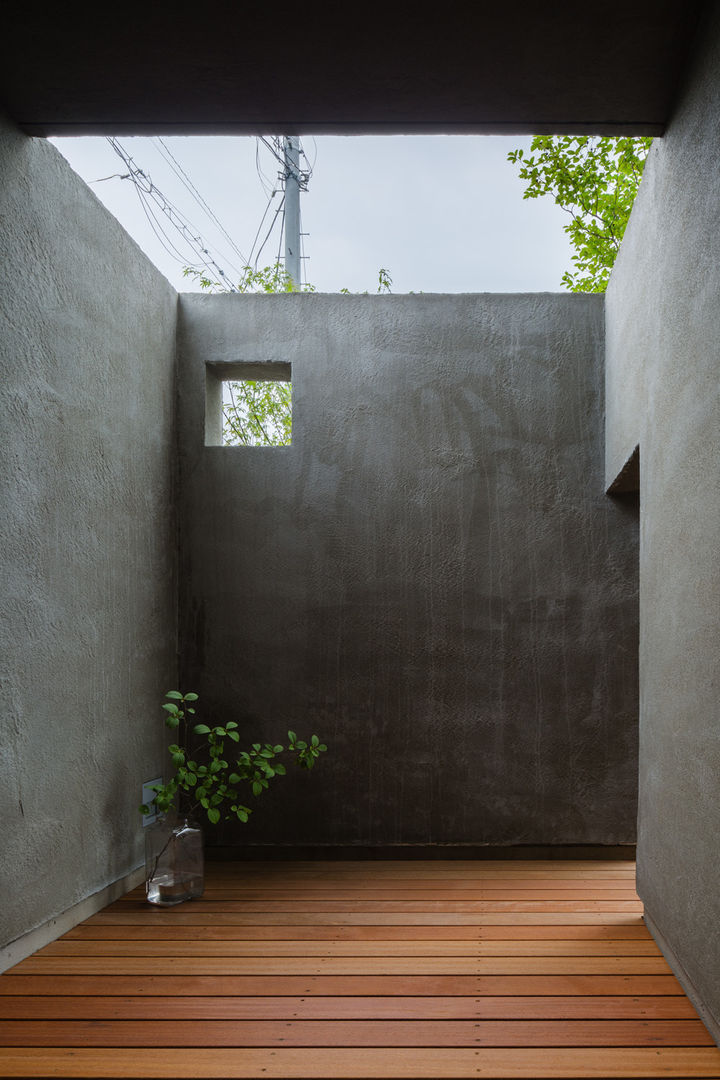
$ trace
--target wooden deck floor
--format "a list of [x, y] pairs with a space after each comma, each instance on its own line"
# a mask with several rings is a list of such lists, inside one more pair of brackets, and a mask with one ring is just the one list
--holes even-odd
[[139, 889], [0, 976], [0, 1077], [166, 1078], [549, 1078], [720, 1078], [720, 1054], [646, 930], [634, 886], [634, 867], [629, 862], [417, 862], [375, 862], [210, 864], [205, 897], [171, 910], [150, 907]]

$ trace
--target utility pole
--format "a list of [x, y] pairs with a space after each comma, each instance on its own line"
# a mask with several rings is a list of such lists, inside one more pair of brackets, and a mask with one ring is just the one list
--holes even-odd
[[300, 145], [298, 136], [283, 136], [283, 151], [285, 168], [284, 175], [284, 189], [285, 199], [284, 214], [285, 236], [285, 270], [292, 282], [293, 288], [299, 291], [301, 287], [300, 228], [300, 196], [302, 177], [300, 171]]

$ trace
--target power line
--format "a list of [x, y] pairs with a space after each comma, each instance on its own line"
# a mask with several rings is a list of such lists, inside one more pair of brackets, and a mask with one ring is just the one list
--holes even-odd
[[[248, 261], [222, 223], [208, 204], [165, 142], [161, 137], [157, 137], [156, 141], [161, 153], [173, 171], [183, 184], [203, 211], [217, 227], [240, 259], [244, 267]], [[234, 267], [237, 272], [241, 272], [238, 268]]]
[[[277, 208], [269, 229], [262, 244], [257, 253], [254, 264], [256, 269], [261, 254], [275, 226], [278, 217], [280, 213], [284, 213], [284, 196]], [[282, 244], [283, 229], [280, 229], [279, 248]], [[278, 264], [280, 261], [280, 254], [278, 250], [277, 260]]]
[[[252, 261], [257, 241], [269, 210], [273, 199], [277, 193], [277, 190], [273, 190], [269, 197], [261, 220], [255, 235], [250, 252], [250, 256], [248, 262], [248, 266]], [[257, 268], [257, 262], [260, 252], [258, 252], [258, 255], [255, 260], [255, 268]], [[273, 226], [276, 219], [275, 217], [273, 220]]]
[[[201, 272], [197, 262], [210, 274], [219, 276], [220, 280], [218, 284], [227, 291], [236, 291], [225, 271], [212, 256], [196, 227], [154, 184], [149, 175], [139, 168], [115, 137], [108, 137], [107, 141], [123, 161], [128, 171], [124, 178], [130, 179], [136, 190], [148, 218], [152, 218], [168, 244], [173, 248], [179, 261], [186, 264], [193, 262], [192, 269]], [[158, 207], [179, 234], [195, 256], [195, 260], [187, 260], [173, 243], [150, 205], [150, 199]], [[153, 227], [156, 237], [158, 232]]]

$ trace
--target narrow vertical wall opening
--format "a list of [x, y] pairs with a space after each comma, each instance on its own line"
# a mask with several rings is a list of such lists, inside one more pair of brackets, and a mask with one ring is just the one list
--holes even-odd
[[607, 494], [614, 496], [623, 495], [634, 496], [639, 509], [640, 481], [640, 448], [637, 444], [633, 451], [614, 480], [607, 489]]
[[639, 633], [640, 611], [640, 459], [639, 444], [633, 451], [616, 477], [607, 490], [618, 510], [625, 518], [633, 522], [634, 529], [632, 535], [636, 549], [636, 560], [634, 566], [635, 583], [637, 592], [635, 611], [635, 642], [633, 655], [630, 659], [634, 666], [634, 683], [636, 690], [636, 719], [634, 735], [634, 752], [638, 757], [638, 770], [635, 797], [637, 801], [640, 778], [639, 769], [640, 716], [641, 705], [640, 698], [640, 644]]

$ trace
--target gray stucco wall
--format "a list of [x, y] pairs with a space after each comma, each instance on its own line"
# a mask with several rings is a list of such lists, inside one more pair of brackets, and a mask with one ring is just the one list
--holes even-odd
[[0, 421], [3, 458], [0, 530], [3, 576], [0, 743], [2, 751], [0, 893], [0, 945], [47, 920], [136, 867], [143, 853], [138, 811], [140, 783], [161, 771], [163, 739], [157, 704], [176, 674], [174, 530], [172, 523], [175, 293], [52, 146], [28, 139], [3, 122], [0, 128], [0, 213], [4, 256], [0, 266]]
[[[185, 688], [199, 691], [205, 716], [241, 718], [247, 740], [316, 730], [331, 746], [315, 775], [295, 774], [263, 799], [249, 826], [216, 834], [223, 842], [351, 845], [617, 843], [634, 841], [636, 806], [637, 614], [637, 519], [632, 507], [603, 495], [603, 298], [546, 294], [519, 296], [181, 296], [178, 338], [181, 472], [181, 666]], [[288, 449], [204, 446], [205, 363], [271, 360], [293, 364], [294, 442]]]
[[638, 882], [647, 913], [717, 1037], [720, 1033], [720, 710], [720, 494], [717, 475], [720, 458], [719, 344], [720, 340], [720, 191], [716, 166], [720, 133], [720, 20], [717, 12], [700, 37], [703, 43], [696, 67], [665, 137], [654, 145], [607, 295], [607, 478], [609, 482], [630, 450], [639, 442], [641, 471], [640, 638], [640, 770]]

